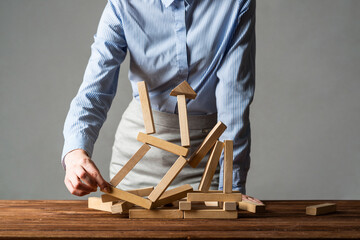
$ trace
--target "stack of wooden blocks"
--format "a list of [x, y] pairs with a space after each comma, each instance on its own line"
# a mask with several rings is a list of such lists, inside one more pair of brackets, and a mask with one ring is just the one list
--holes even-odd
[[[124, 178], [152, 147], [151, 146], [170, 152], [179, 156], [177, 159], [156, 187], [125, 191], [111, 186], [111, 192], [101, 196], [101, 198], [91, 197], [88, 200], [89, 208], [121, 214], [126, 217], [133, 218], [237, 218], [237, 206], [243, 206], [241, 193], [232, 191], [233, 155], [233, 141], [229, 140], [222, 142], [218, 140], [227, 127], [222, 122], [218, 122], [210, 132], [195, 152], [187, 159], [186, 158], [189, 152], [190, 141], [188, 124], [186, 98], [191, 99], [195, 99], [197, 94], [185, 80], [172, 90], [170, 96], [177, 96], [181, 142], [181, 146], [166, 141], [150, 135], [156, 132], [147, 87], [145, 82], [139, 82], [138, 87], [144, 122], [145, 129], [146, 133], [139, 132], [137, 140], [144, 143], [140, 148], [114, 177], [110, 182], [112, 186], [117, 186]], [[166, 190], [187, 163], [195, 169], [200, 162], [211, 150], [210, 155], [198, 188], [195, 192], [189, 184]], [[209, 190], [218, 163], [223, 149], [224, 151], [224, 172], [223, 191], [213, 191]]]

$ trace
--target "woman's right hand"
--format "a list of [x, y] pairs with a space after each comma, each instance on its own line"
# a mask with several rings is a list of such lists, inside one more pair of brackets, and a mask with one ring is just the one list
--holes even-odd
[[92, 192], [96, 192], [98, 185], [102, 191], [109, 192], [110, 190], [110, 184], [104, 180], [95, 164], [89, 157], [85, 151], [81, 149], [77, 149], [68, 153], [65, 157], [64, 162], [66, 166], [66, 173], [64, 181], [65, 184], [70, 193], [77, 196], [83, 196], [88, 194]]

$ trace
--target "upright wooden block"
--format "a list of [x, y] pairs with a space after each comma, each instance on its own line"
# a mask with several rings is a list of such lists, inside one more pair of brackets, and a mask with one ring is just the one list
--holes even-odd
[[323, 203], [325, 204], [320, 204], [306, 207], [306, 214], [309, 215], [321, 215], [336, 212], [336, 204], [334, 203]]
[[179, 124], [180, 128], [181, 144], [182, 146], [189, 147], [190, 145], [189, 127], [188, 124], [187, 107], [186, 102], [185, 95], [179, 95], [177, 96], [178, 108]]
[[192, 154], [188, 160], [191, 167], [195, 168], [210, 150], [213, 147], [217, 140], [226, 129], [226, 127], [223, 123], [219, 121], [209, 133], [204, 140], [197, 150]]
[[143, 157], [150, 149], [150, 146], [147, 144], [143, 144], [140, 148], [130, 159], [120, 170], [112, 179], [110, 182], [115, 188], [125, 177], [134, 167]]
[[265, 205], [263, 204], [257, 203], [250, 201], [246, 200], [242, 200], [244, 201], [238, 202], [239, 209], [254, 213], [258, 213], [265, 212]]
[[189, 151], [188, 149], [169, 142], [150, 135], [145, 134], [141, 132], [140, 131], [137, 137], [137, 140], [141, 142], [146, 143], [148, 144], [164, 150], [175, 154], [181, 156], [187, 156], [187, 155]]
[[158, 184], [148, 197], [152, 202], [153, 202], [157, 201], [164, 192], [187, 163], [187, 161], [184, 157], [180, 156], [175, 162]]
[[122, 200], [130, 202], [136, 205], [140, 206], [144, 208], [149, 209], [151, 208], [152, 202], [149, 200], [131, 193], [124, 191], [110, 186], [111, 192], [109, 193], [104, 192], [109, 195], [113, 196]]
[[230, 193], [232, 192], [233, 172], [233, 141], [229, 140], [225, 140], [224, 143], [224, 163], [223, 168], [224, 172], [223, 177], [224, 177], [223, 182], [223, 192], [226, 193]]
[[187, 219], [191, 218], [200, 219], [209, 219], [207, 218], [214, 219], [236, 219], [238, 216], [238, 212], [236, 211], [225, 211], [221, 209], [203, 209], [199, 210], [196, 210], [184, 211], [184, 218]]
[[240, 193], [231, 193], [227, 194], [221, 193], [188, 193], [187, 196], [187, 201], [193, 202], [194, 201], [211, 201], [230, 202], [237, 202], [242, 201], [242, 194]]
[[196, 93], [186, 81], [184, 81], [181, 83], [171, 91], [170, 95], [172, 96], [185, 95], [185, 97], [191, 99], [195, 99], [197, 95]]
[[109, 202], [103, 203], [101, 199], [102, 198], [96, 197], [89, 197], [88, 200], [88, 208], [104, 211], [111, 212], [111, 208], [113, 204], [113, 202]]
[[151, 106], [148, 92], [146, 82], [144, 81], [140, 82], [138, 82], [138, 89], [140, 101], [142, 109], [143, 117], [145, 128], [146, 133], [149, 134], [155, 133], [155, 129]]
[[132, 219], [179, 219], [183, 218], [183, 212], [178, 209], [156, 209], [152, 210], [140, 209], [130, 209], [129, 212], [129, 218]]
[[[148, 188], [134, 189], [125, 191], [142, 197], [147, 196], [153, 191], [154, 187], [146, 187]], [[108, 202], [112, 201], [112, 202], [116, 201], [120, 201], [120, 199], [110, 195], [104, 194], [101, 196], [102, 202]]]
[[163, 193], [158, 200], [154, 202], [152, 206], [153, 208], [161, 206], [168, 204], [173, 203], [177, 200], [179, 200], [186, 197], [188, 193], [193, 191], [193, 189], [190, 184], [186, 184], [169, 190]]
[[223, 202], [223, 210], [226, 211], [236, 211], [237, 209], [237, 203], [235, 202]]
[[191, 210], [191, 202], [184, 201], [180, 201], [179, 204], [179, 210], [186, 211]]
[[208, 192], [209, 189], [211, 185], [211, 182], [215, 173], [221, 154], [224, 145], [221, 141], [217, 141], [212, 151], [206, 166], [199, 185], [198, 190], [202, 192]]

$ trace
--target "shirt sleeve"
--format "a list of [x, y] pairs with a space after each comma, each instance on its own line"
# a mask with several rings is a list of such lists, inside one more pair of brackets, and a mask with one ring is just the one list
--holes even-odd
[[[246, 1], [239, 13], [237, 25], [234, 28], [232, 39], [227, 49], [227, 53], [222, 61], [219, 69], [217, 73], [218, 81], [216, 89], [216, 101], [218, 113], [218, 120], [223, 122], [228, 127], [219, 140], [234, 140], [233, 184], [233, 190], [238, 190], [245, 194], [246, 190], [245, 186], [247, 175], [250, 165], [250, 145], [251, 141], [249, 115], [249, 107], [253, 99], [255, 84], [255, 1]], [[223, 154], [220, 159], [220, 170], [219, 189], [223, 189]]]
[[65, 121], [63, 133], [64, 135], [64, 145], [61, 160], [62, 164], [65, 170], [64, 158], [67, 153], [75, 149], [82, 149], [86, 151], [91, 158], [93, 147], [102, 126], [106, 118], [113, 99], [116, 93], [120, 65], [126, 57], [127, 46], [120, 14], [120, 10], [115, 1], [109, 0], [104, 10], [99, 23], [97, 31], [94, 37], [94, 42], [91, 47], [91, 54], [84, 76], [83, 81], [79, 89], [77, 94], [70, 104], [70, 108]]

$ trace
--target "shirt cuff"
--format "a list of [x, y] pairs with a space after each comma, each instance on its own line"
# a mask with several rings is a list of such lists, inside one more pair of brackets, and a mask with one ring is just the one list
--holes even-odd
[[84, 135], [73, 135], [75, 136], [71, 136], [65, 139], [65, 141], [62, 153], [61, 159], [61, 163], [64, 169], [65, 170], [66, 170], [66, 166], [64, 160], [65, 156], [70, 152], [76, 149], [83, 149], [88, 155], [91, 159], [92, 151], [93, 153], [94, 144], [91, 139]]

